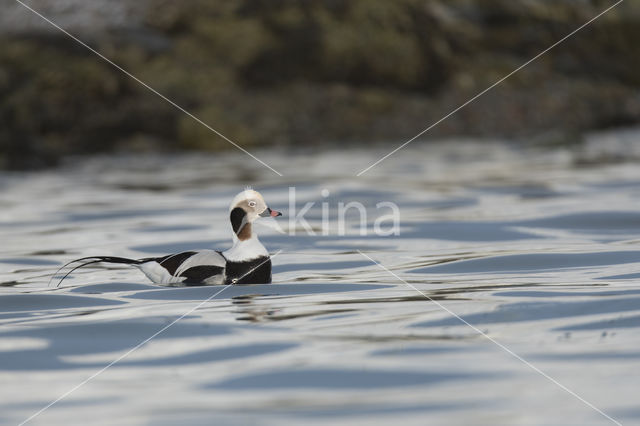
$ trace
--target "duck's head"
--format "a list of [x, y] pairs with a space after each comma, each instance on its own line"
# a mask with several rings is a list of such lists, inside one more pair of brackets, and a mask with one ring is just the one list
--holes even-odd
[[257, 219], [261, 217], [274, 217], [281, 216], [280, 212], [270, 209], [259, 192], [248, 188], [236, 195], [233, 200], [229, 208], [231, 225], [236, 236], [241, 240], [249, 239], [252, 235], [251, 228], [251, 224]]

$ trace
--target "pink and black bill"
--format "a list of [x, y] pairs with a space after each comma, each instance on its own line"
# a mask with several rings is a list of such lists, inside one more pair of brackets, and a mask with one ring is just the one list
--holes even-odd
[[278, 211], [274, 210], [270, 209], [272, 208], [267, 207], [267, 209], [258, 216], [265, 217], [275, 217], [282, 216], [282, 213]]

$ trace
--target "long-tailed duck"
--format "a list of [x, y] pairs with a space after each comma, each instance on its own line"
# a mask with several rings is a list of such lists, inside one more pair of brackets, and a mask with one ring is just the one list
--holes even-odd
[[65, 267], [79, 261], [86, 261], [69, 271], [58, 284], [76, 269], [90, 264], [104, 262], [108, 263], [127, 264], [137, 267], [153, 282], [158, 284], [191, 285], [271, 283], [272, 277], [271, 270], [272, 266], [269, 254], [258, 238], [252, 227], [253, 222], [261, 217], [281, 217], [281, 213], [268, 207], [260, 193], [251, 189], [247, 189], [235, 196], [229, 208], [230, 220], [233, 231], [233, 246], [226, 251], [206, 250], [194, 250], [158, 257], [137, 259], [109, 256], [94, 256], [77, 259], [68, 263]]

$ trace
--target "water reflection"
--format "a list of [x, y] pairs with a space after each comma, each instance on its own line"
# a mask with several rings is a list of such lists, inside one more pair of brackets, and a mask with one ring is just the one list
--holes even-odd
[[[434, 151], [407, 152], [358, 180], [340, 174], [355, 160], [348, 154], [313, 158], [332, 172], [327, 175], [292, 174], [282, 181], [254, 169], [255, 185], [286, 208], [288, 186], [295, 185], [300, 202], [321, 201], [320, 190], [328, 187], [331, 210], [340, 201], [359, 201], [370, 206], [381, 200], [396, 200], [402, 211], [402, 233], [398, 236], [281, 235], [265, 231], [261, 239], [271, 251], [285, 249], [274, 261], [274, 284], [232, 286], [193, 311], [221, 287], [166, 288], [150, 284], [132, 268], [90, 268], [69, 278], [62, 288], [46, 288], [46, 283], [63, 260], [99, 253], [140, 257], [201, 248], [224, 248], [231, 244], [228, 231], [216, 225], [216, 219], [227, 214], [228, 198], [237, 192], [236, 184], [224, 178], [225, 159], [163, 159], [156, 169], [147, 164], [142, 174], [134, 163], [104, 166], [104, 176], [76, 169], [57, 172], [56, 181], [30, 174], [4, 185], [3, 251], [0, 257], [0, 362], [3, 386], [0, 421], [15, 424], [188, 311], [185, 318], [100, 376], [41, 421], [61, 425], [81, 411], [120, 413], [123, 422], [163, 424], [192, 423], [306, 423], [310, 418], [358, 424], [389, 420], [420, 424], [518, 423], [553, 424], [563, 417], [585, 425], [602, 419], [414, 290], [358, 254], [364, 251], [426, 294], [608, 412], [629, 423], [639, 420], [636, 401], [640, 356], [637, 345], [640, 322], [640, 250], [640, 216], [637, 212], [639, 168], [623, 166], [568, 169], [543, 153], [534, 162], [529, 154], [495, 155], [496, 162], [459, 164]], [[319, 230], [322, 211], [312, 210], [308, 220]], [[161, 172], [171, 160], [182, 166]]]
[[380, 389], [421, 385], [435, 385], [441, 382], [451, 380], [470, 380], [483, 377], [476, 374], [404, 371], [399, 370], [389, 371], [380, 370], [372, 371], [364, 371], [341, 369], [296, 369], [271, 372], [242, 376], [212, 384], [211, 388], [233, 391], [255, 389], [293, 389], [297, 388], [308, 389], [368, 389], [375, 388]]

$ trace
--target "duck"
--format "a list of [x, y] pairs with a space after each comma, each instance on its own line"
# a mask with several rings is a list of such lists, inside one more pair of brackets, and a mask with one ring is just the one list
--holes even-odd
[[59, 282], [58, 287], [66, 277], [78, 268], [97, 263], [126, 264], [138, 268], [152, 283], [166, 285], [182, 285], [187, 286], [227, 284], [268, 284], [272, 282], [272, 265], [269, 253], [259, 239], [252, 224], [261, 218], [268, 217], [275, 218], [283, 214], [268, 207], [261, 193], [248, 187], [234, 197], [229, 208], [229, 218], [233, 232], [231, 248], [224, 251], [206, 249], [185, 251], [158, 257], [135, 259], [113, 256], [93, 256], [76, 259], [63, 266], [59, 271], [77, 262], [85, 262], [70, 270]]

